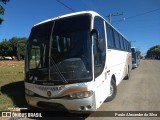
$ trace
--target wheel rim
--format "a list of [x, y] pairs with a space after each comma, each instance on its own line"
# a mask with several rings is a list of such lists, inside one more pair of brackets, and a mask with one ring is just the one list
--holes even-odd
[[110, 96], [112, 96], [114, 89], [113, 90], [113, 85], [111, 83], [110, 90]]
[[128, 78], [130, 76], [129, 69], [128, 67]]

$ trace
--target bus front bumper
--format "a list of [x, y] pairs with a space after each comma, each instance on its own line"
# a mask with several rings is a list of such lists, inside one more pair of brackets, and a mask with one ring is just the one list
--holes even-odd
[[63, 111], [65, 110], [70, 111], [81, 112], [94, 111], [96, 110], [96, 106], [94, 96], [93, 94], [91, 97], [80, 99], [49, 99], [38, 97], [31, 96], [27, 95], [25, 95], [26, 100], [29, 105], [32, 106], [40, 108], [45, 108], [43, 109], [51, 110], [56, 111], [54, 110]]

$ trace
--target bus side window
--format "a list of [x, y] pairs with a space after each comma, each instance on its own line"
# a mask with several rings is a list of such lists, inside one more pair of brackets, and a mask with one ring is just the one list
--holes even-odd
[[129, 41], [129, 52], [131, 52], [131, 43]]
[[128, 51], [128, 44], [127, 40], [125, 40], [126, 46], [126, 51]]
[[124, 50], [124, 48], [123, 39], [121, 35], [120, 34], [120, 39], [121, 49]]
[[120, 49], [120, 47], [119, 36], [117, 32], [117, 31], [114, 30], [114, 37], [117, 50], [118, 49]]
[[108, 25], [110, 24], [106, 23], [106, 28], [107, 36], [108, 48], [111, 49], [109, 48], [114, 48], [115, 46], [113, 34], [113, 30], [112, 30], [111, 26]]
[[103, 19], [99, 17], [95, 17], [94, 22], [94, 29], [96, 29], [99, 33], [99, 41], [103, 42], [103, 50], [101, 51], [99, 51], [98, 47], [97, 49], [97, 44], [98, 44], [96, 40], [94, 40], [94, 59], [95, 63], [94, 61], [95, 71], [95, 76], [96, 78], [99, 74], [100, 75], [104, 68], [106, 56], [106, 47], [105, 38], [104, 25], [104, 21]]
[[124, 49], [126, 52], [127, 48], [126, 43], [124, 37], [123, 39]]

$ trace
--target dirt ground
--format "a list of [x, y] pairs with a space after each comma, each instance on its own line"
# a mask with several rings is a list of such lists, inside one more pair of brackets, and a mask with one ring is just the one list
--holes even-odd
[[24, 61], [20, 61], [12, 60], [0, 60], [0, 66], [7, 65], [15, 65], [19, 64], [20, 65], [24, 64]]

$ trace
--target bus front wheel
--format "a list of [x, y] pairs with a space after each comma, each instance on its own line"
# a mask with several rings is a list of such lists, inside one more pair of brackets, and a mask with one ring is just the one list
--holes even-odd
[[112, 101], [115, 97], [117, 92], [117, 88], [115, 80], [112, 78], [111, 80], [110, 91], [110, 95], [106, 98], [105, 102], [107, 102]]

